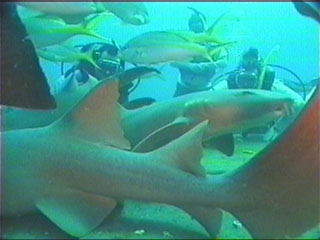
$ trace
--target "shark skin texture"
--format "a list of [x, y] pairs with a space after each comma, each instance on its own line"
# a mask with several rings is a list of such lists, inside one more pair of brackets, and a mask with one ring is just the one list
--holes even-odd
[[245, 198], [248, 202], [248, 209], [240, 208], [226, 209], [239, 219], [255, 239], [286, 238], [293, 238], [298, 236], [320, 223], [320, 131], [319, 127], [320, 113], [320, 103], [319, 86], [305, 108], [287, 130], [265, 149], [252, 159], [238, 169], [228, 174], [229, 181], [233, 184], [225, 184], [225, 191], [229, 192], [231, 198]]
[[[146, 153], [129, 152], [130, 142], [125, 138], [120, 122], [121, 117], [117, 102], [118, 97], [117, 82], [99, 84], [80, 102], [69, 112], [60, 119], [47, 127], [12, 131], [2, 133], [2, 191], [1, 195], [3, 216], [14, 216], [40, 211], [60, 228], [72, 236], [80, 237], [86, 235], [95, 228], [112, 212], [118, 201], [129, 199], [163, 203], [176, 206], [188, 212], [213, 236], [217, 234], [221, 220], [221, 208], [235, 215], [255, 238], [269, 237], [274, 238], [297, 236], [317, 223], [319, 180], [318, 136], [319, 98], [318, 92], [306, 109], [287, 131], [263, 152], [243, 166], [233, 172], [222, 175], [206, 176], [204, 169], [200, 164], [202, 153], [202, 140], [209, 122], [203, 121], [174, 141], [154, 151]], [[300, 140], [296, 143], [291, 140], [298, 135]]]
[[[211, 207], [212, 192], [205, 198], [207, 191], [211, 192], [212, 183], [205, 178], [204, 170], [200, 164], [202, 153], [201, 139], [203, 130], [208, 122], [203, 122], [191, 131], [167, 146], [146, 154], [129, 152], [125, 150], [130, 148], [129, 142], [123, 137], [123, 132], [120, 125], [120, 116], [116, 110], [118, 97], [117, 82], [102, 84], [94, 88], [82, 101], [63, 117], [53, 124], [42, 128], [28, 129], [9, 131], [2, 133], [2, 187], [1, 191], [2, 209], [2, 216], [17, 216], [40, 211], [60, 228], [72, 236], [79, 237], [86, 235], [95, 228], [112, 212], [119, 200], [131, 199], [170, 204], [179, 207], [192, 214], [212, 236], [215, 235], [221, 221], [221, 211]], [[193, 192], [187, 200], [183, 195], [189, 194]], [[171, 194], [181, 188], [181, 193]]]
[[284, 95], [268, 91], [260, 90], [247, 90], [233, 90], [207, 91], [189, 94], [172, 99], [169, 101], [158, 102], [142, 108], [134, 110], [127, 110], [119, 106], [122, 110], [121, 118], [125, 136], [130, 142], [135, 152], [146, 152], [154, 150], [166, 144], [180, 136], [202, 121], [209, 120], [208, 127], [205, 132], [203, 142], [215, 140], [216, 143], [221, 142], [225, 144], [215, 145], [221, 152], [233, 154], [233, 149], [223, 149], [233, 145], [232, 133], [239, 132], [258, 126], [263, 126], [269, 122], [287, 114], [293, 103], [293, 100]]

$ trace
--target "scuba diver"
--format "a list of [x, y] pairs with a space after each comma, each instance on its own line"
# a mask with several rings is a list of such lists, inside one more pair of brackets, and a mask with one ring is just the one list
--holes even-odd
[[[237, 70], [228, 76], [227, 80], [228, 88], [231, 89], [236, 89], [243, 88], [254, 89], [258, 88], [259, 81], [258, 80], [261, 74], [263, 66], [263, 59], [259, 56], [258, 49], [251, 47], [248, 51], [244, 52], [242, 58], [240, 62]], [[275, 79], [275, 72], [271, 67], [267, 66], [264, 77], [262, 83], [261, 89], [268, 90], [270, 91]]]
[[[178, 96], [194, 92], [208, 90], [212, 88], [212, 79], [218, 71], [223, 69], [227, 65], [228, 59], [228, 53], [226, 49], [222, 48], [219, 52], [211, 56], [213, 61], [209, 62], [207, 59], [199, 58], [193, 58], [190, 62], [186, 63], [182, 63], [178, 62], [171, 63], [171, 66], [178, 69], [180, 73], [180, 78], [177, 83], [176, 90], [174, 96]], [[189, 7], [193, 12], [188, 22], [189, 30], [195, 33], [201, 33], [207, 30], [206, 18], [202, 13], [193, 8]], [[210, 47], [209, 43], [207, 47]]]
[[[302, 108], [305, 102], [303, 98], [297, 93], [295, 91], [288, 87], [281, 81], [275, 77], [275, 72], [271, 66], [265, 65], [263, 58], [259, 56], [259, 52], [257, 48], [251, 47], [244, 52], [238, 66], [236, 70], [230, 72], [223, 75], [227, 76], [225, 80], [221, 81], [214, 86], [212, 90], [231, 89], [260, 89], [278, 92], [283, 93], [291, 97], [294, 101], [294, 112], [297, 114]], [[295, 117], [289, 116], [291, 117], [285, 117], [279, 121], [275, 123], [271, 123], [271, 127], [268, 127], [269, 130], [265, 136], [265, 140], [269, 141], [273, 139], [277, 135], [285, 129], [294, 118]], [[261, 73], [264, 74], [262, 81], [260, 84]], [[247, 136], [248, 132], [242, 134], [243, 136]], [[284, 68], [277, 65], [272, 65], [272, 66], [279, 67]], [[254, 132], [259, 129], [253, 129], [253, 133]], [[265, 72], [263, 73], [263, 69], [265, 66]]]
[[[118, 76], [125, 71], [125, 62], [118, 57], [119, 47], [113, 41], [112, 44], [106, 43], [95, 42], [84, 45], [79, 45], [75, 47], [81, 47], [81, 52], [91, 54], [92, 58], [96, 65], [96, 66], [90, 62], [86, 60], [80, 60], [79, 63], [73, 66], [64, 73], [63, 70], [63, 63], [62, 66], [62, 80], [57, 81], [56, 85], [52, 87], [52, 93], [54, 94], [58, 93], [74, 83], [78, 86], [80, 86], [87, 83], [90, 79], [94, 81], [100, 81], [114, 76]], [[131, 81], [123, 86], [119, 85], [119, 92], [120, 96], [118, 101], [124, 106], [129, 109], [141, 107], [147, 105], [152, 104], [156, 100], [149, 98], [141, 98], [129, 101], [129, 94], [134, 91], [139, 83], [139, 81], [135, 86]]]
[[[96, 42], [83, 45], [79, 45], [75, 47], [81, 47], [81, 52], [91, 54], [93, 60], [99, 68], [98, 68], [91, 63], [85, 60], [80, 60], [79, 63], [73, 66], [64, 73], [63, 74], [63, 78], [66, 83], [73, 81], [77, 83], [78, 86], [80, 86], [87, 83], [91, 77], [99, 81], [111, 76], [117, 73], [124, 71], [125, 65], [124, 61], [120, 60], [117, 56], [118, 52], [118, 48], [114, 42], [113, 44]], [[128, 101], [129, 89], [133, 86], [129, 84], [129, 86], [125, 88], [119, 89], [120, 95], [119, 103]], [[54, 94], [60, 91], [63, 89], [59, 88], [54, 88]]]
[[[244, 88], [253, 89], [259, 89], [281, 92], [291, 97], [295, 100], [295, 104], [297, 108], [298, 108], [304, 104], [304, 99], [300, 95], [290, 88], [286, 86], [283, 82], [276, 78], [273, 68], [268, 65], [264, 66], [264, 62], [263, 58], [259, 54], [258, 48], [251, 47], [243, 53], [237, 69], [226, 74], [225, 73], [226, 77], [225, 81], [221, 81], [213, 87], [214, 90], [225, 89], [246, 89]], [[260, 77], [263, 72], [263, 67], [266, 68], [264, 74], [262, 81], [260, 88], [259, 86]], [[271, 66], [280, 67], [277, 65], [273, 65]]]

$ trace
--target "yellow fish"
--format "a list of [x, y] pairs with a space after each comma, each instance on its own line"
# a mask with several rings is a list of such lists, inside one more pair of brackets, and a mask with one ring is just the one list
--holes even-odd
[[150, 20], [148, 12], [143, 2], [112, 2], [108, 1], [106, 2], [96, 2], [97, 6], [104, 7], [105, 9], [106, 10], [111, 12], [122, 20], [123, 20], [123, 22], [135, 25], [141, 25], [149, 23]]
[[59, 45], [49, 49], [45, 48], [39, 49], [36, 50], [39, 57], [52, 62], [74, 62], [82, 60], [85, 60], [89, 62], [97, 68], [100, 69], [100, 68], [95, 62], [92, 58], [92, 56], [91, 52], [87, 53], [80, 52], [73, 48], [68, 46], [63, 45]]
[[23, 19], [23, 22], [25, 25], [28, 33], [36, 48], [39, 48], [59, 44], [64, 41], [76, 35], [85, 35], [94, 37], [98, 38], [107, 42], [111, 42], [110, 39], [98, 34], [94, 30], [105, 18], [105, 16], [101, 17], [97, 16], [93, 17], [80, 24], [67, 24], [62, 18], [50, 16], [34, 17]]

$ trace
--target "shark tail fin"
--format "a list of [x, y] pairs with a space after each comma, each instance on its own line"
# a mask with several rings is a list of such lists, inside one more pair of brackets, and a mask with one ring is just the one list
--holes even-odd
[[96, 30], [102, 22], [106, 20], [105, 19], [110, 17], [110, 15], [104, 14], [101, 14], [88, 18], [80, 25], [81, 31], [82, 34], [97, 38], [107, 42], [110, 43], [112, 42], [112, 39], [105, 37], [95, 32], [95, 28]]
[[254, 239], [272, 239], [295, 238], [319, 224], [320, 220], [319, 216], [320, 210], [320, 180], [319, 171], [320, 167], [319, 138], [319, 121], [320, 97], [318, 91], [295, 122], [280, 136], [269, 146], [246, 164], [227, 176], [231, 181], [222, 188], [226, 190], [231, 185], [230, 194], [230, 198], [238, 199], [244, 202], [246, 207], [234, 207], [226, 210], [231, 212], [234, 216], [240, 220], [250, 233]]
[[109, 145], [124, 149], [130, 149], [130, 143], [125, 139], [121, 124], [120, 110], [118, 107], [118, 97], [119, 99], [118, 84], [117, 80], [110, 82], [102, 82], [95, 86], [78, 104], [74, 106], [72, 110], [66, 114], [53, 125], [55, 126], [64, 127], [68, 131], [72, 131], [72, 134], [83, 139], [105, 145]]

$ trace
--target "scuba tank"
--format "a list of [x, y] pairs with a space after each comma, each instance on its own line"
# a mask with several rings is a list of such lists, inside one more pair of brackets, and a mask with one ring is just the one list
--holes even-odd
[[189, 29], [190, 30], [196, 33], [198, 33], [205, 32], [207, 29], [207, 23], [205, 15], [199, 11], [194, 8], [190, 7], [188, 7], [189, 9], [193, 11], [193, 13], [189, 19], [188, 23]]

